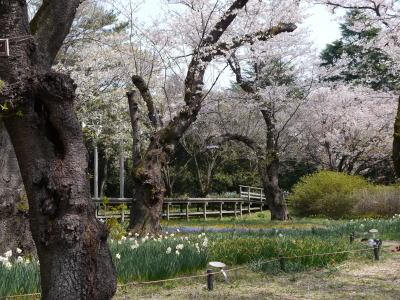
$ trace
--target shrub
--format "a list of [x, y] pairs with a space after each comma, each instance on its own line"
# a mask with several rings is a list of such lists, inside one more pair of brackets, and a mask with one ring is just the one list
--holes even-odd
[[392, 216], [400, 213], [400, 188], [393, 186], [372, 186], [360, 190], [354, 191], [352, 197], [355, 199], [356, 203], [353, 209], [353, 213], [357, 215], [366, 216], [374, 215], [385, 216]]
[[299, 183], [296, 184], [293, 189], [293, 193], [290, 198], [292, 200], [293, 204], [294, 213], [301, 216], [318, 215], [323, 215], [335, 218], [339, 218], [351, 212], [356, 200], [352, 196], [353, 191], [368, 187], [368, 182], [363, 178], [359, 176], [353, 176], [343, 173], [328, 171], [322, 171], [301, 178]]

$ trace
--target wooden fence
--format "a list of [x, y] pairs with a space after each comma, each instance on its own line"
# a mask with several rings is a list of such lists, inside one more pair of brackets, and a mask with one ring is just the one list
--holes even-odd
[[[221, 218], [225, 215], [230, 215], [236, 217], [241, 216], [245, 213], [250, 213], [256, 211], [262, 211], [268, 209], [265, 203], [265, 196], [262, 189], [248, 186], [240, 186], [240, 198], [166, 198], [163, 203], [162, 216], [168, 219], [173, 218], [186, 218], [187, 220], [191, 217], [202, 217], [206, 220], [208, 216], [218, 216]], [[113, 217], [124, 219], [129, 218], [129, 207], [132, 202], [132, 198], [109, 198], [105, 201], [99, 198], [92, 198], [96, 205], [96, 217], [101, 219]]]

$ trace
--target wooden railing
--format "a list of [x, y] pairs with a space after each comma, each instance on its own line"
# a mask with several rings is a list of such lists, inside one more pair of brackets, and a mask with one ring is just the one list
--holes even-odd
[[[257, 200], [250, 200], [243, 198], [166, 198], [163, 203], [162, 216], [167, 218], [168, 220], [173, 217], [184, 217], [189, 220], [190, 216], [202, 217], [206, 220], [207, 216], [216, 215], [221, 218], [225, 215], [241, 216], [245, 213], [249, 213], [255, 211], [262, 211], [263, 209], [264, 203]], [[99, 198], [92, 198], [96, 205], [96, 217], [101, 219], [114, 217], [124, 219], [129, 218], [129, 214], [124, 208], [116, 209], [111, 212], [109, 208], [123, 205], [128, 209], [132, 202], [132, 198], [109, 198], [105, 201]]]
[[[225, 215], [241, 216], [245, 213], [250, 213], [254, 211], [261, 211], [268, 208], [264, 201], [266, 200], [263, 188], [240, 185], [239, 188], [240, 198], [165, 198], [162, 209], [162, 216], [168, 219], [175, 217], [184, 217], [189, 220], [190, 216], [207, 218], [207, 216], [216, 215], [221, 218]], [[115, 217], [124, 220], [129, 217], [129, 207], [132, 202], [132, 198], [106, 198], [106, 200], [99, 198], [92, 198], [96, 205], [96, 217], [101, 219]], [[123, 204], [126, 208], [115, 209], [115, 207]], [[285, 201], [289, 204], [287, 198], [288, 193], [284, 192]], [[108, 205], [114, 208], [112, 211], [107, 209]]]

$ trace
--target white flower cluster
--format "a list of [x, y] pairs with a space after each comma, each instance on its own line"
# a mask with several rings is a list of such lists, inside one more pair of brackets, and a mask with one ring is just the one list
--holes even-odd
[[[8, 250], [2, 255], [4, 256], [0, 256], [0, 264], [2, 264], [5, 268], [9, 270], [11, 269], [13, 265], [11, 261], [12, 255], [13, 257], [13, 252], [12, 250]], [[31, 263], [30, 259], [27, 259], [23, 257], [18, 255], [16, 259], [14, 260], [14, 264], [16, 263], [20, 263], [27, 264]], [[17, 254], [21, 254], [22, 252], [22, 250], [18, 248], [16, 248], [15, 253]]]

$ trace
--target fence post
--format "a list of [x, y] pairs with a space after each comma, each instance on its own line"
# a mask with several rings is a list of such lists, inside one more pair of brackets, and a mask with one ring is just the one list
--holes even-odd
[[167, 220], [170, 220], [170, 203], [167, 203]]
[[242, 209], [243, 202], [240, 202], [239, 206], [240, 210], [240, 216], [242, 217], [243, 214]]
[[204, 205], [204, 220], [207, 220], [207, 211], [206, 213], [207, 202], [205, 202]]
[[381, 245], [374, 245], [374, 249], [373, 247], [374, 253], [374, 259], [375, 261], [379, 261], [379, 246]]
[[209, 291], [212, 291], [214, 287], [214, 274], [213, 276], [212, 271], [213, 270], [209, 269], [207, 271], [208, 276], [207, 274], [207, 287]]
[[279, 258], [280, 268], [284, 273], [285, 271], [285, 259], [283, 255], [281, 254], [279, 254], [278, 256]]
[[222, 219], [223, 215], [223, 204], [225, 203], [221, 202], [220, 205], [220, 219]]
[[251, 211], [251, 202], [249, 202], [248, 208], [248, 212], [250, 215]]
[[186, 220], [189, 220], [189, 202], [187, 202], [186, 205]]
[[237, 216], [237, 202], [235, 202], [234, 205], [234, 215], [236, 219]]
[[353, 231], [350, 235], [350, 242], [351, 244], [354, 240], [355, 238], [355, 234]]

